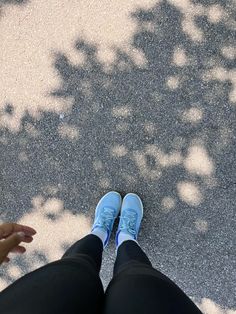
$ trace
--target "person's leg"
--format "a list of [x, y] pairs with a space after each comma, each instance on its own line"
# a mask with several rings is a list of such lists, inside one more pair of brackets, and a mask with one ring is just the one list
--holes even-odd
[[95, 218], [91, 234], [78, 241], [67, 250], [60, 260], [48, 264], [24, 276], [15, 282], [0, 293], [0, 308], [2, 313], [7, 314], [42, 314], [50, 313], [65, 314], [84, 313], [88, 314], [93, 313], [100, 314], [104, 298], [104, 293], [102, 283], [99, 277], [99, 273], [101, 264], [103, 247], [107, 245], [115, 219], [120, 209], [121, 202], [121, 198], [119, 194], [115, 192], [109, 192], [100, 201], [96, 207]]
[[100, 271], [102, 260], [103, 244], [100, 238], [93, 234], [88, 234], [88, 235], [76, 242], [66, 251], [62, 257], [62, 259], [75, 258], [82, 255], [84, 256], [84, 259], [86, 257], [91, 260], [94, 264], [98, 273], [100, 272]]
[[117, 254], [114, 266], [113, 272], [113, 276], [117, 275], [118, 273], [127, 267], [129, 267], [129, 264], [133, 262], [139, 262], [148, 266], [152, 266], [151, 262], [150, 261], [147, 256], [141, 248], [136, 241], [128, 240], [123, 242], [119, 246], [117, 250]]
[[[141, 314], [152, 314], [156, 313], [161, 314], [201, 314], [200, 310], [196, 307], [194, 303], [186, 296], [182, 290], [167, 277], [152, 267], [151, 263], [137, 242], [137, 235], [142, 217], [142, 207], [141, 200], [133, 194], [128, 194], [123, 202], [121, 212], [121, 219], [116, 237], [117, 251], [117, 255], [114, 267], [114, 276], [105, 293], [104, 314], [119, 314], [117, 313], [128, 314], [132, 313]], [[134, 215], [135, 210], [137, 211], [137, 215]]]
[[65, 313], [69, 314], [81, 312], [82, 313], [100, 313], [103, 301], [104, 295], [103, 287], [99, 275], [102, 257], [103, 247], [102, 241], [96, 235], [88, 235], [71, 246], [60, 260], [48, 264], [34, 271], [27, 274], [14, 282], [0, 293], [0, 304], [1, 312], [7, 314], [22, 314]]
[[114, 267], [114, 276], [105, 293], [105, 304], [103, 313], [106, 314], [119, 314], [117, 313], [128, 314], [132, 313], [141, 314], [152, 314], [156, 313], [161, 314], [201, 314], [201, 312], [196, 306], [178, 286], [162, 273], [153, 268], [148, 258], [139, 245], [134, 241], [125, 241], [118, 247], [117, 256]]
[[113, 271], [113, 276], [115, 275], [131, 263], [134, 262], [139, 262], [148, 266], [152, 266], [150, 261], [147, 256], [141, 248], [138, 243], [137, 238], [139, 230], [143, 216], [143, 205], [141, 200], [138, 195], [132, 193], [128, 193], [125, 197], [122, 203], [121, 214], [115, 241], [116, 243], [116, 258]]

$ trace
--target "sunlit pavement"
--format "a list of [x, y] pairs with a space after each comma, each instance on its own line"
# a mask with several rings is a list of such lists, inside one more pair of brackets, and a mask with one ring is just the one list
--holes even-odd
[[[11, 255], [11, 263], [0, 267], [0, 290], [26, 273], [49, 262], [60, 258], [67, 247], [90, 231], [95, 207], [100, 197], [109, 190], [116, 190], [122, 193], [137, 192], [143, 200], [145, 213], [139, 241], [155, 267], [170, 277], [191, 297], [206, 314], [236, 314], [235, 285], [236, 271], [235, 242], [235, 203], [236, 199], [235, 170], [236, 73], [235, 68], [235, 1], [177, 0], [160, 1], [142, 0], [63, 1], [60, 5], [57, 1], [24, 0], [0, 0], [0, 168], [1, 196], [0, 201], [1, 221], [13, 221], [31, 226], [38, 232], [24, 255]], [[111, 278], [115, 254], [113, 233], [112, 241], [104, 253], [101, 275], [105, 288]]]

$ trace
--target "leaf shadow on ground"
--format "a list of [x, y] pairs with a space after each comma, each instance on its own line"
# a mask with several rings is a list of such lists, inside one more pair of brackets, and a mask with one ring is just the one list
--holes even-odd
[[[235, 237], [233, 228], [235, 195], [235, 107], [229, 98], [233, 88], [230, 78], [215, 78], [212, 69], [222, 67], [227, 73], [234, 69], [235, 61], [224, 57], [221, 52], [225, 45], [231, 44], [232, 30], [227, 28], [223, 22], [211, 24], [204, 15], [194, 21], [204, 34], [204, 42], [193, 42], [182, 30], [182, 14], [166, 1], [147, 11], [139, 10], [131, 16], [137, 20], [137, 31], [133, 38], [132, 47], [141, 54], [141, 64], [122, 49], [116, 49], [116, 59], [108, 70], [98, 59], [96, 45], [78, 38], [75, 48], [84, 55], [84, 64], [74, 65], [62, 51], [55, 54], [55, 67], [61, 78], [61, 87], [51, 93], [54, 97], [73, 101], [72, 110], [60, 114], [43, 112], [37, 121], [27, 114], [22, 121], [22, 130], [17, 134], [1, 130], [4, 145], [2, 156], [2, 207], [4, 211], [2, 218], [7, 221], [10, 217], [17, 221], [32, 208], [31, 200], [38, 194], [63, 199], [66, 210], [92, 217], [97, 201], [102, 194], [112, 189], [122, 193], [137, 192], [144, 200], [145, 214], [140, 236], [140, 243], [150, 257], [152, 264], [176, 281], [187, 294], [199, 301], [205, 296], [224, 306], [235, 306], [232, 293], [235, 269], [233, 241]], [[107, 263], [115, 257], [111, 247], [106, 254]], [[15, 105], [9, 110], [9, 104], [6, 108], [11, 115]], [[52, 193], [49, 187], [56, 187], [56, 191]], [[173, 61], [173, 56], [176, 51], [177, 59]], [[47, 217], [56, 221], [56, 216]], [[107, 273], [102, 269], [105, 278]]]
[[2, 10], [4, 6], [5, 5], [23, 5], [27, 3], [29, 1], [27, 0], [0, 0], [0, 18], [2, 14]]

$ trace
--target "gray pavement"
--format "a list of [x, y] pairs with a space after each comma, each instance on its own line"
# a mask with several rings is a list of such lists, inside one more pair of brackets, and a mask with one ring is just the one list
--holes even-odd
[[[204, 13], [193, 18], [203, 39], [190, 38], [197, 30], [183, 32], [183, 12], [180, 6], [163, 1], [149, 9], [137, 9], [130, 17], [138, 25], [130, 46], [140, 52], [145, 60], [144, 65], [137, 64], [123, 49], [115, 49], [116, 60], [107, 69], [97, 56], [97, 46], [80, 38], [80, 33], [73, 47], [86, 58], [81, 66], [71, 62], [69, 57], [62, 50], [55, 55], [54, 67], [61, 81], [60, 87], [50, 91], [51, 98], [73, 101], [72, 109], [59, 112], [41, 112], [41, 116], [37, 119], [26, 113], [21, 120], [21, 130], [12, 133], [8, 128], [0, 127], [1, 142], [0, 165], [1, 194], [0, 205], [2, 221], [18, 221], [32, 210], [32, 199], [39, 194], [45, 199], [53, 197], [63, 201], [67, 211], [74, 215], [80, 214], [93, 220], [94, 209], [99, 198], [108, 190], [116, 190], [122, 193], [137, 192], [144, 202], [144, 218], [139, 238], [140, 244], [149, 257], [154, 266], [171, 278], [199, 305], [206, 299], [221, 307], [221, 312], [213, 312], [213, 306], [203, 308], [206, 313], [235, 313], [236, 307], [235, 290], [236, 268], [235, 245], [235, 202], [236, 196], [235, 163], [236, 143], [235, 120], [236, 97], [235, 64], [235, 32], [232, 21], [234, 1], [198, 1], [192, 2], [202, 6], [206, 12], [208, 6], [217, 4], [226, 12], [221, 21], [215, 6], [210, 20]], [[112, 242], [104, 254], [101, 275], [105, 288], [112, 275], [112, 268], [115, 256]], [[24, 257], [16, 257], [14, 264], [21, 263], [23, 274], [34, 268]], [[50, 261], [46, 252], [40, 251], [35, 253], [33, 260], [40, 259], [44, 263]], [[0, 277], [8, 283], [13, 281], [5, 266], [0, 271]], [[4, 114], [14, 115], [14, 104], [5, 103]], [[46, 218], [56, 224], [58, 217], [52, 214]], [[224, 312], [224, 308], [233, 312]]]

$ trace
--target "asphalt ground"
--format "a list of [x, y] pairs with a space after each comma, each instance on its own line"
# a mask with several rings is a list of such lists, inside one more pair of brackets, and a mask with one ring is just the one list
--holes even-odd
[[[0, 37], [2, 44], [0, 48], [1, 67], [0, 118], [0, 199], [1, 221], [13, 221], [33, 226], [38, 232], [33, 243], [27, 245], [27, 254], [12, 257], [12, 262], [0, 268], [0, 281], [2, 289], [21, 276], [38, 267], [59, 258], [67, 247], [90, 231], [96, 205], [102, 195], [111, 190], [119, 191], [123, 196], [129, 192], [137, 192], [144, 202], [144, 217], [138, 240], [155, 267], [171, 278], [207, 313], [233, 314], [236, 310], [235, 287], [236, 270], [235, 245], [235, 201], [236, 197], [235, 164], [236, 83], [235, 64], [235, 1], [181, 1], [173, 0], [168, 1], [132, 1], [128, 2], [101, 1], [99, 5], [90, 0], [85, 3], [73, 1], [60, 4], [56, 1], [45, 4], [35, 1], [0, 1]], [[101, 275], [105, 288], [111, 279], [115, 253], [113, 233], [110, 245], [104, 252]]]

